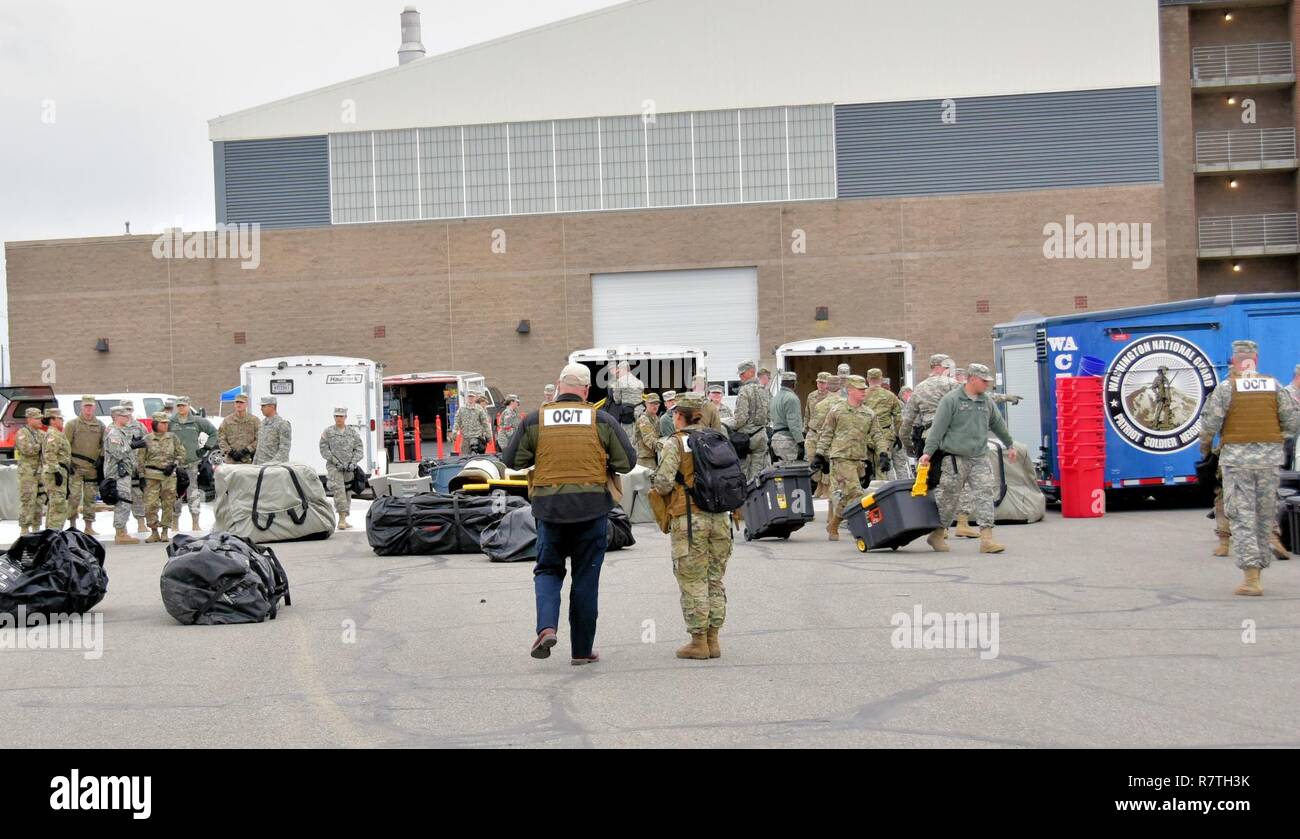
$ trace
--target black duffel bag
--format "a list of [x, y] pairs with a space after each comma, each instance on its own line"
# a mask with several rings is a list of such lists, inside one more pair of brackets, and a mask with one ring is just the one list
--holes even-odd
[[20, 536], [0, 559], [0, 613], [16, 614], [19, 607], [23, 607], [27, 614], [55, 615], [84, 613], [100, 602], [107, 592], [108, 576], [104, 567], [105, 550], [97, 540], [79, 530], [47, 530]]
[[164, 607], [178, 622], [188, 625], [213, 625], [254, 623], [276, 618], [281, 598], [286, 606], [291, 605], [288, 581], [283, 567], [272, 550], [229, 533], [215, 531], [201, 537], [178, 533], [167, 546], [168, 560], [161, 573], [160, 588]]
[[104, 504], [111, 506], [116, 505], [120, 501], [117, 489], [117, 478], [106, 478], [99, 482], [99, 495]]
[[487, 496], [458, 493], [422, 493], [404, 497], [382, 496], [373, 501], [367, 513], [367, 536], [370, 547], [379, 555], [419, 555], [457, 553], [479, 553], [481, 532], [512, 509], [529, 505], [525, 499], [511, 496]]
[[743, 460], [748, 457], [751, 451], [751, 435], [743, 432], [733, 431], [729, 433], [729, 440], [737, 455], [738, 459]]
[[636, 541], [632, 531], [631, 523], [627, 513], [620, 507], [616, 506], [609, 512], [607, 527], [607, 551], [615, 551], [634, 545]]

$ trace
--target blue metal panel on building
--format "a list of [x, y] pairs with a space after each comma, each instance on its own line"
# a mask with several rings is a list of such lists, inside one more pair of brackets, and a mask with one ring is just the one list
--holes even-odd
[[330, 225], [329, 156], [327, 136], [278, 139], [214, 142], [214, 163], [216, 171], [217, 221], [225, 224], [256, 223], [268, 228]]
[[839, 198], [853, 198], [1086, 187], [1161, 182], [1160, 124], [1158, 87], [1143, 87], [938, 100], [836, 105], [836, 148]]

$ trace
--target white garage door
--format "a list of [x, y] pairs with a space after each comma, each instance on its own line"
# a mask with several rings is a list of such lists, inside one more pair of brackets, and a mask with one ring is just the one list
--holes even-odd
[[1043, 445], [1040, 418], [1039, 391], [1039, 368], [1034, 344], [1003, 347], [1002, 360], [1004, 393], [1021, 396], [1023, 400], [1017, 405], [1006, 405], [1008, 426], [1014, 440], [1029, 447], [1031, 456], [1037, 461], [1042, 455], [1038, 448]]
[[736, 365], [745, 360], [759, 361], [756, 267], [598, 274], [592, 276], [593, 343], [599, 347], [626, 344], [672, 344], [698, 347], [706, 350], [710, 381], [736, 378]]

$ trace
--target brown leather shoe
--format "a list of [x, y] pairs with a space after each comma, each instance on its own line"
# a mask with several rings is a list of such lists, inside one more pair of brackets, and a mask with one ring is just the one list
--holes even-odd
[[532, 645], [530, 652], [531, 656], [538, 659], [544, 659], [549, 657], [551, 653], [551, 649], [556, 645], [557, 639], [555, 630], [550, 628], [545, 628], [540, 632]]
[[581, 657], [576, 657], [571, 659], [571, 665], [576, 666], [584, 665], [598, 662], [600, 659], [599, 655], [594, 650], [589, 656]]

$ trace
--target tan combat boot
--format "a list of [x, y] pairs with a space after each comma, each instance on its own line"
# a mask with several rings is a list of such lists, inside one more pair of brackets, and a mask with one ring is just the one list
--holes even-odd
[[947, 541], [947, 533], [946, 528], [941, 527], [932, 531], [926, 540], [935, 552], [949, 552], [950, 548]]
[[1225, 557], [1229, 556], [1230, 550], [1230, 537], [1227, 535], [1218, 535], [1218, 543], [1213, 552], [1214, 557]]
[[116, 528], [116, 535], [114, 541], [115, 544], [140, 544], [140, 540], [129, 536], [125, 528]]
[[93, 516], [83, 516], [84, 527], [83, 528], [83, 532], [91, 536], [96, 536], [98, 535], [93, 528]]
[[147, 543], [154, 543], [161, 542], [162, 538], [156, 526], [151, 528], [150, 534], [144, 541]]
[[721, 657], [721, 651], [718, 639], [719, 627], [711, 627], [707, 630], [706, 639], [710, 658], [717, 658]]
[[1273, 531], [1270, 537], [1270, 547], [1275, 559], [1286, 561], [1290, 559], [1290, 551], [1282, 544], [1279, 532]]
[[698, 634], [692, 634], [690, 642], [683, 646], [677, 649], [675, 654], [677, 658], [699, 660], [706, 660], [710, 658], [710, 653], [705, 633]]
[[1000, 553], [1005, 551], [1005, 547], [993, 540], [993, 527], [980, 528], [980, 553]]
[[168, 542], [170, 538], [169, 533], [169, 527], [163, 526], [161, 533], [161, 541]]
[[136, 518], [137, 528], [137, 532], [142, 533], [149, 529], [146, 518], [138, 517]]
[[1261, 596], [1263, 593], [1260, 583], [1260, 569], [1256, 567], [1243, 568], [1244, 576], [1243, 582], [1238, 585], [1234, 590], [1234, 594], [1246, 596]]
[[956, 522], [955, 535], [964, 538], [980, 538], [980, 531], [970, 525], [968, 515], [958, 515]]
[[829, 541], [839, 541], [839, 536], [838, 532], [839, 530], [840, 518], [834, 511], [828, 512], [827, 531]]
[[349, 523], [347, 517], [347, 513], [340, 512], [338, 515], [338, 530], [348, 530], [353, 528]]
[[197, 532], [201, 530], [199, 522], [199, 515], [192, 512], [190, 516], [191, 520], [191, 529]]

